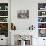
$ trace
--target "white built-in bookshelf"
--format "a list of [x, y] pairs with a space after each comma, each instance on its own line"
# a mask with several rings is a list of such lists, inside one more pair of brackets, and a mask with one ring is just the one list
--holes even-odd
[[[46, 37], [46, 3], [38, 3], [38, 26], [39, 36], [44, 37]], [[42, 33], [45, 32], [44, 34]]]

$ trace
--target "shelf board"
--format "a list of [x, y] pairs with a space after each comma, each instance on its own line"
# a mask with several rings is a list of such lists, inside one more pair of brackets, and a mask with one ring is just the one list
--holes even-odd
[[40, 11], [46, 11], [46, 10], [37, 10]]
[[46, 23], [46, 22], [37, 22], [40, 23]]
[[42, 16], [37, 16], [40, 17], [46, 17], [46, 15]]
[[1, 11], [9, 11], [7, 10], [0, 10]]
[[0, 16], [1, 17], [9, 17], [7, 16]]
[[7, 22], [0, 22], [1, 23], [9, 23]]
[[37, 28], [40, 29], [46, 29], [46, 28]]

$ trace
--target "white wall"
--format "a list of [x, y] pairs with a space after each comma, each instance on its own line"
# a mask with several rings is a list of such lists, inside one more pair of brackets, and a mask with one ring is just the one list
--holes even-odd
[[[15, 25], [17, 30], [27, 30], [29, 27], [30, 26], [33, 24], [35, 27], [36, 30], [37, 28], [38, 24], [37, 26], [38, 20], [37, 21], [38, 9], [38, 3], [41, 3], [39, 2], [44, 3], [46, 2], [46, 0], [11, 0], [11, 23], [12, 21]], [[17, 10], [25, 10], [28, 9], [29, 11], [29, 19], [18, 19], [17, 16]]]
[[[35, 4], [35, 1], [27, 0], [15, 0], [11, 2], [11, 13], [12, 17], [11, 18], [12, 22], [16, 25], [17, 30], [27, 30], [29, 27], [30, 26], [33, 24], [33, 26], [34, 24], [36, 28], [36, 24], [34, 23], [37, 23], [37, 1]], [[28, 8], [29, 12], [29, 19], [18, 19], [17, 16], [17, 10], [27, 10]], [[33, 2], [33, 3], [32, 4], [32, 2]]]
[[[36, 34], [32, 33], [35, 35], [33, 36], [38, 36], [38, 29], [37, 31], [38, 23], [38, 19], [37, 21], [38, 17], [37, 19], [38, 13], [38, 3], [45, 3], [46, 1], [46, 0], [11, 0], [11, 22], [15, 24], [17, 29], [16, 31], [20, 32], [18, 31], [21, 30], [21, 31], [24, 30], [24, 31], [27, 30], [29, 26], [33, 24], [35, 26], [35, 30]], [[29, 19], [18, 19], [17, 16], [17, 10], [24, 10], [27, 9], [29, 10], [29, 17], [30, 15]], [[43, 40], [41, 40], [42, 38], [35, 37], [37, 38], [37, 41], [34, 37], [33, 40], [33, 46], [42, 46], [40, 44], [42, 43], [43, 45]], [[28, 30], [28, 31], [29, 31], [30, 30]], [[25, 33], [26, 33], [26, 32], [25, 31]], [[38, 43], [39, 43], [39, 44], [38, 45]]]

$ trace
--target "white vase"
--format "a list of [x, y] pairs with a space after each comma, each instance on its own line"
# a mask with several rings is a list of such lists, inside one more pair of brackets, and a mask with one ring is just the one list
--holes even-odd
[[21, 46], [25, 46], [25, 41], [23, 40], [21, 40]]

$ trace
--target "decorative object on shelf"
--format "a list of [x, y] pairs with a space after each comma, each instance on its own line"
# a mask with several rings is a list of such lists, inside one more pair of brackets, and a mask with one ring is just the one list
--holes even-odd
[[5, 6], [5, 10], [8, 10], [8, 6]]
[[38, 17], [38, 22], [42, 22], [44, 20], [40, 17]]
[[46, 28], [46, 23], [38, 23], [38, 28]]
[[29, 18], [29, 10], [18, 10], [17, 13], [17, 18], [24, 19]]
[[11, 24], [11, 30], [16, 30], [16, 26], [12, 23]]
[[46, 16], [46, 11], [38, 11], [38, 16]]
[[0, 3], [0, 10], [8, 10], [8, 3]]
[[0, 9], [1, 11], [1, 7], [0, 5]]
[[46, 22], [46, 17], [38, 17], [38, 22]]
[[45, 15], [45, 12], [42, 12], [42, 15]]
[[29, 37], [30, 36], [23, 35], [21, 36], [20, 34], [21, 39], [24, 40], [28, 39]]
[[35, 27], [32, 25], [30, 27], [29, 25], [29, 30], [34, 30]]
[[40, 10], [44, 10], [44, 8], [40, 8]]
[[42, 16], [46, 16], [46, 11], [42, 11]]
[[21, 45], [21, 40], [17, 40], [17, 44], [16, 42], [17, 45]]
[[3, 30], [8, 30], [8, 23], [0, 23], [0, 29]]
[[5, 37], [8, 37], [8, 23], [0, 23], [0, 35], [5, 35]]
[[8, 16], [8, 11], [0, 11], [0, 16]]
[[39, 37], [46, 37], [46, 29], [39, 29]]
[[8, 17], [0, 17], [0, 22], [9, 22], [7, 21]]
[[[32, 36], [30, 35], [20, 35], [19, 34], [15, 35], [15, 37], [16, 41], [15, 39], [15, 45], [17, 46], [18, 45], [19, 46], [19, 45], [22, 46], [27, 46], [25, 45], [29, 46], [32, 45]], [[16, 44], [17, 44], [17, 45], [16, 45]]]
[[46, 10], [46, 3], [38, 3], [38, 10]]

